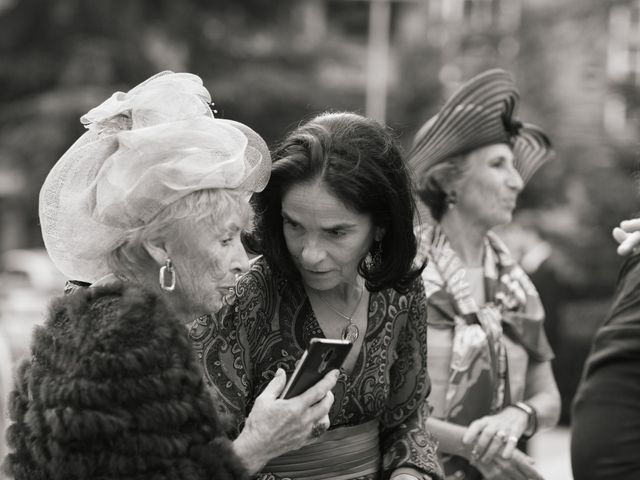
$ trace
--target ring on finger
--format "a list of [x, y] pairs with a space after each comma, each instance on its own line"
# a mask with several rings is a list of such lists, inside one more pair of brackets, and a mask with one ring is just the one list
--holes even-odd
[[517, 436], [513, 435], [512, 435], [507, 438], [507, 441], [511, 443], [516, 444], [518, 443], [519, 439]]
[[498, 430], [495, 435], [498, 439], [499, 440], [504, 443], [505, 442], [507, 441], [507, 434], [502, 430]]
[[323, 435], [326, 430], [327, 430], [327, 426], [322, 423], [318, 423], [314, 424], [311, 430], [311, 435], [310, 433], [311, 438], [318, 438]]

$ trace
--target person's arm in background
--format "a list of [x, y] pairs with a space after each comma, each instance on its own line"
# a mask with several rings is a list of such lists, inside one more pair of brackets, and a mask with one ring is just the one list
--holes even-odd
[[[514, 451], [517, 441], [527, 428], [528, 416], [521, 410], [515, 407], [508, 407], [495, 415], [488, 415], [480, 418], [469, 427], [459, 425], [431, 416], [427, 419], [427, 428], [439, 439], [439, 452], [459, 456], [468, 460], [485, 474], [486, 478], [503, 478], [499, 475], [517, 478], [525, 472], [530, 478], [538, 478], [532, 466], [534, 461], [522, 452]], [[550, 391], [555, 390], [555, 383], [547, 368], [548, 362], [529, 362], [525, 382], [525, 398], [533, 398], [537, 408], [547, 412], [546, 405], [548, 400], [545, 380], [550, 380], [553, 387]], [[434, 379], [438, 379], [438, 386], [447, 380], [450, 359], [443, 351], [435, 351], [429, 360], [429, 370]], [[436, 406], [444, 404], [446, 390], [440, 386], [433, 389], [430, 397]], [[431, 329], [429, 335], [434, 335], [444, 344], [448, 343], [438, 329]], [[441, 406], [435, 410], [443, 415]], [[546, 427], [548, 423], [546, 419], [541, 423]], [[502, 432], [494, 440], [498, 432]]]
[[[426, 422], [427, 430], [433, 434], [439, 441], [439, 452], [460, 456], [466, 459], [482, 473], [487, 480], [511, 479], [518, 480], [543, 480], [539, 473], [534, 468], [534, 460], [529, 456], [519, 450], [512, 451], [507, 459], [503, 454], [495, 455], [490, 458], [484, 458], [474, 452], [472, 443], [465, 444], [463, 440], [469, 428], [430, 416]], [[491, 420], [494, 416], [482, 418]]]
[[560, 416], [561, 398], [559, 392], [552, 370], [550, 361], [538, 361], [531, 359], [527, 371], [525, 398], [525, 402], [535, 410], [537, 427], [536, 432], [553, 428], [557, 425]]
[[473, 445], [477, 453], [484, 455], [486, 459], [495, 455], [501, 451], [503, 457], [510, 458], [517, 445], [517, 441], [507, 441], [505, 446], [503, 437], [520, 439], [523, 435], [531, 436], [537, 432], [555, 427], [559, 419], [560, 413], [561, 398], [551, 368], [551, 361], [539, 361], [530, 358], [527, 370], [524, 397], [524, 407], [528, 407], [532, 412], [528, 413], [518, 406], [510, 405], [497, 414], [483, 417], [471, 423], [462, 441], [466, 445]]
[[485, 416], [471, 423], [464, 437], [464, 444], [473, 445], [473, 450], [482, 460], [486, 461], [499, 454], [505, 458], [510, 458], [516, 448], [518, 441], [522, 438], [528, 438], [540, 430], [553, 428], [559, 420], [561, 400], [551, 367], [550, 355], [550, 349], [543, 347], [548, 344], [543, 334], [537, 350], [529, 352], [526, 367], [526, 375], [522, 402], [515, 402], [505, 408], [497, 414]]
[[619, 227], [614, 227], [612, 234], [614, 238], [619, 244], [617, 251], [618, 254], [624, 256], [636, 252], [640, 245], [640, 218], [636, 218], [622, 221]]

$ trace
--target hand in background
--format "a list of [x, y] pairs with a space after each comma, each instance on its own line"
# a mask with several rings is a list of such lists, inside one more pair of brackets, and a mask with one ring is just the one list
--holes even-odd
[[636, 251], [640, 245], [640, 218], [637, 219], [625, 220], [621, 222], [619, 227], [615, 227], [612, 232], [613, 237], [619, 244], [616, 252], [620, 255], [627, 255]]
[[503, 459], [509, 459], [514, 452], [519, 439], [527, 427], [528, 418], [525, 413], [515, 407], [507, 407], [500, 412], [494, 415], [485, 416], [471, 423], [465, 432], [462, 440], [463, 444], [471, 448], [470, 458], [487, 463], [499, 454]]
[[312, 435], [312, 431], [323, 432], [330, 426], [328, 414], [334, 399], [331, 390], [335, 385], [338, 377], [338, 370], [333, 370], [315, 385], [299, 396], [287, 400], [278, 398], [286, 384], [286, 374], [282, 369], [278, 369], [277, 373], [262, 393], [258, 396], [242, 431], [234, 443], [234, 449], [252, 475], [259, 472], [268, 461], [291, 450], [298, 449], [317, 440], [317, 436]]

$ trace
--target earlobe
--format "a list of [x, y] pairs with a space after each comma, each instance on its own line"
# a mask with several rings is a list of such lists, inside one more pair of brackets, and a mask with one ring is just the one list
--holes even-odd
[[169, 256], [167, 251], [163, 242], [159, 240], [152, 240], [146, 239], [143, 243], [144, 248], [152, 259], [159, 265], [164, 265], [166, 260]]

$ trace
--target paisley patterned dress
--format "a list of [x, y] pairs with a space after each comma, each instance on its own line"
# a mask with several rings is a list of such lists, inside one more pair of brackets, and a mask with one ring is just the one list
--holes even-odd
[[[426, 361], [426, 308], [424, 288], [419, 277], [406, 295], [392, 289], [370, 294], [368, 309], [368, 323], [361, 351], [351, 372], [341, 371], [334, 393], [335, 399], [330, 415], [332, 429], [378, 420], [381, 457], [379, 470], [383, 473], [356, 477], [366, 479], [388, 478], [394, 470], [405, 467], [411, 469], [414, 475], [441, 479], [441, 472], [436, 453], [437, 444], [425, 429], [425, 418], [429, 410], [426, 400], [430, 387]], [[276, 275], [261, 258], [236, 285], [236, 301], [216, 318], [209, 316], [197, 320], [191, 328], [190, 335], [197, 353], [203, 364], [207, 381], [218, 398], [217, 404], [230, 421], [230, 434], [233, 438], [241, 431], [246, 417], [258, 396], [280, 368], [291, 374], [312, 337], [325, 337], [301, 283], [289, 281]], [[257, 475], [261, 479], [282, 478], [267, 472]]]

